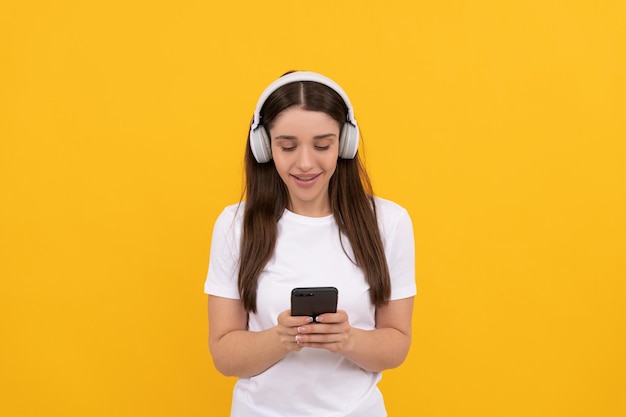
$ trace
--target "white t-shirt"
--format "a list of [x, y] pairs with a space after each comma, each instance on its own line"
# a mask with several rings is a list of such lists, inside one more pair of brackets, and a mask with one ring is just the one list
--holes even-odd
[[[362, 271], [349, 259], [354, 259], [350, 243], [345, 236], [340, 242], [338, 227], [332, 215], [320, 218], [306, 217], [286, 210], [278, 223], [278, 236], [274, 253], [259, 277], [257, 295], [257, 314], [249, 315], [249, 331], [261, 331], [277, 325], [277, 317], [282, 311], [290, 309], [290, 291], [296, 287], [333, 286], [338, 289], [338, 309], [347, 311], [351, 326], [366, 330], [375, 329], [375, 307], [370, 303], [369, 288]], [[298, 352], [292, 352], [258, 376], [239, 379], [234, 387], [231, 417], [280, 417], [293, 416], [379, 417], [387, 416], [382, 397], [377, 385], [382, 373], [366, 371], [341, 355], [314, 348], [305, 348]], [[414, 238], [411, 220], [405, 209], [390, 201], [376, 197], [377, 214], [391, 279], [391, 301], [415, 296]], [[207, 294], [239, 300], [237, 280], [243, 206], [233, 205], [225, 208], [214, 225], [208, 274], [204, 289]]]

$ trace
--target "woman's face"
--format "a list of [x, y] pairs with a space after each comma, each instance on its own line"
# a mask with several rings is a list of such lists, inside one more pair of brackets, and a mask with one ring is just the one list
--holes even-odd
[[280, 113], [269, 130], [273, 160], [279, 175], [287, 187], [290, 201], [290, 210], [299, 214], [312, 217], [321, 217], [331, 213], [328, 190], [330, 180], [337, 166], [340, 125], [335, 119], [323, 112], [303, 110], [297, 107], [291, 107]]

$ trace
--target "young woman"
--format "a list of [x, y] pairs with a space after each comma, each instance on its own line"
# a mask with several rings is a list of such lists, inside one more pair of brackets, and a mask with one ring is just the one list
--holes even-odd
[[[209, 297], [209, 346], [216, 368], [225, 375], [238, 377], [233, 394], [231, 417], [272, 416], [336, 416], [375, 417], [386, 416], [383, 399], [377, 385], [383, 370], [396, 367], [404, 361], [410, 347], [413, 300], [416, 290], [414, 275], [414, 244], [411, 220], [406, 210], [392, 202], [373, 196], [369, 179], [357, 155], [359, 132], [348, 96], [335, 82], [317, 73], [292, 71], [272, 83], [261, 95], [254, 114], [245, 156], [245, 201], [225, 208], [215, 223], [205, 290]], [[338, 312], [319, 315], [315, 323], [311, 317], [290, 315], [290, 294], [294, 287], [332, 286], [338, 289]]]

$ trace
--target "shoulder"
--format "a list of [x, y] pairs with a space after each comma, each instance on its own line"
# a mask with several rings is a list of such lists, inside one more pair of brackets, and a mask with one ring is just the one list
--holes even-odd
[[374, 198], [376, 213], [378, 223], [384, 236], [390, 237], [396, 234], [395, 231], [399, 228], [407, 228], [412, 230], [412, 224], [410, 216], [407, 210], [402, 206], [390, 200], [378, 197]]
[[214, 226], [214, 232], [228, 233], [226, 231], [236, 231], [240, 229], [241, 221], [243, 217], [244, 207], [244, 203], [242, 202], [226, 206], [220, 213], [215, 221]]
[[218, 215], [217, 221], [232, 221], [242, 217], [245, 207], [245, 202], [238, 203], [232, 204], [223, 208], [222, 212]]
[[408, 216], [408, 213], [406, 209], [400, 205], [390, 200], [385, 199], [380, 197], [374, 197], [374, 201], [377, 215], [381, 220], [398, 218], [404, 216]]

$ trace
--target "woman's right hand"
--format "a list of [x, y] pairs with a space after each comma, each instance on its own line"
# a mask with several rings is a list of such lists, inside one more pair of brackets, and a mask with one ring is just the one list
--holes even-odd
[[216, 369], [225, 375], [246, 378], [260, 374], [293, 351], [299, 351], [303, 348], [297, 342], [298, 328], [313, 321], [310, 317], [302, 316], [292, 317], [289, 310], [279, 313], [277, 325], [262, 331], [248, 331], [248, 314], [245, 310], [241, 300], [209, 295], [209, 347], [211, 351]]
[[277, 319], [278, 323], [276, 327], [276, 331], [280, 338], [280, 340], [284, 347], [289, 351], [297, 352], [301, 350], [302, 346], [298, 344], [296, 337], [298, 336], [298, 327], [312, 322], [314, 320], [310, 317], [304, 316], [291, 316], [291, 310], [286, 310], [279, 314]]

